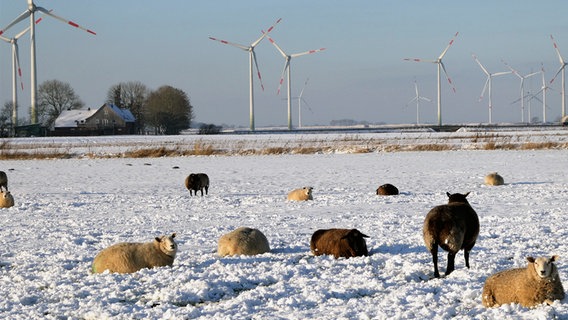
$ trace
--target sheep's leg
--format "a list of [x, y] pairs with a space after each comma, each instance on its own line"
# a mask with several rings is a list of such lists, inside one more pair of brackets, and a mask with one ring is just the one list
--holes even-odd
[[455, 268], [455, 257], [456, 253], [454, 252], [449, 252], [448, 255], [447, 268], [445, 274], [446, 276], [453, 272]]
[[438, 248], [437, 244], [435, 245], [434, 245], [430, 251], [432, 255], [432, 258], [434, 266], [434, 276], [435, 278], [439, 278], [440, 276], [438, 268]]
[[470, 268], [469, 261], [469, 250], [464, 250], [464, 252], [465, 264], [468, 269]]
[[207, 196], [208, 192], [208, 186], [205, 186], [205, 193]]
[[200, 188], [201, 194], [202, 197], [204, 194], [203, 188]]

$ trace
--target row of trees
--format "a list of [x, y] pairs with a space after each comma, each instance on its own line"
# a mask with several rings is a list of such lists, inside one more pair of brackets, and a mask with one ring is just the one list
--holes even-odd
[[[136, 119], [136, 130], [140, 135], [151, 130], [156, 134], [177, 134], [181, 131], [190, 127], [191, 121], [194, 117], [193, 107], [187, 94], [182, 90], [167, 85], [154, 90], [149, 89], [139, 81], [132, 81], [119, 83], [110, 87], [107, 93], [106, 103], [111, 103], [119, 107], [129, 109]], [[76, 109], [83, 108], [84, 104], [74, 91], [70, 84], [55, 80], [44, 81], [38, 88], [37, 111], [39, 123], [48, 128], [53, 129], [55, 121], [62, 111], [69, 109]], [[12, 102], [7, 102], [0, 112], [0, 130], [11, 124]]]

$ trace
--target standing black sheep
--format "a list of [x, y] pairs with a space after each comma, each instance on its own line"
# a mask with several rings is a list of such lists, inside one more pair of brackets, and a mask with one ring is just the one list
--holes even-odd
[[440, 275], [438, 269], [438, 246], [448, 252], [448, 260], [445, 275], [449, 275], [454, 269], [455, 254], [463, 248], [466, 267], [469, 268], [469, 253], [474, 246], [479, 232], [479, 220], [475, 210], [471, 207], [466, 198], [470, 193], [463, 194], [456, 193], [454, 194], [446, 193], [449, 198], [448, 204], [437, 206], [430, 210], [425, 219], [423, 227], [423, 236], [425, 244], [432, 256], [434, 267], [434, 276], [439, 279]]
[[6, 173], [4, 171], [0, 171], [0, 190], [1, 192], [3, 187], [6, 190], [4, 191], [8, 191], [8, 179]]
[[208, 194], [209, 183], [209, 179], [206, 173], [191, 173], [185, 180], [185, 185], [188, 190], [189, 190], [191, 196], [192, 195], [194, 190], [195, 194], [196, 196], [199, 189], [201, 192], [201, 196], [203, 196], [203, 189], [205, 189], [205, 194]]

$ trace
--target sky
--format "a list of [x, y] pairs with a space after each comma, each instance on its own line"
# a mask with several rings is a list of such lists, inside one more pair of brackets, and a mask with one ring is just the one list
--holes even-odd
[[[327, 50], [291, 59], [292, 97], [297, 97], [308, 79], [303, 95], [302, 125], [328, 125], [332, 120], [349, 119], [374, 123], [405, 124], [418, 122], [416, 103], [407, 103], [415, 96], [414, 81], [418, 84], [421, 94], [434, 102], [421, 102], [419, 113], [420, 123], [437, 123], [436, 64], [409, 62], [404, 58], [436, 59], [456, 33], [460, 32], [443, 60], [457, 92], [453, 92], [442, 77], [442, 123], [485, 123], [489, 121], [487, 93], [479, 102], [486, 76], [472, 58], [473, 52], [490, 72], [508, 71], [503, 60], [523, 75], [539, 71], [544, 66], [546, 83], [550, 81], [561, 65], [549, 35], [554, 36], [561, 53], [568, 57], [568, 22], [564, 15], [568, 8], [568, 2], [560, 0], [541, 2], [521, 0], [461, 2], [437, 0], [433, 1], [280, 1], [136, 1], [36, 0], [36, 4], [96, 32], [95, 36], [54, 19], [45, 18], [36, 28], [37, 71], [38, 83], [54, 79], [69, 83], [87, 107], [95, 107], [104, 104], [109, 87], [121, 82], [139, 81], [153, 90], [168, 84], [187, 93], [194, 108], [195, 121], [249, 127], [248, 52], [208, 39], [213, 37], [245, 45], [252, 43], [278, 19], [282, 18], [269, 35], [289, 54], [322, 48]], [[254, 80], [256, 126], [287, 126], [286, 81], [279, 96], [277, 90], [285, 60], [272, 44], [264, 38], [255, 50], [265, 90]], [[542, 103], [533, 99], [522, 114], [520, 103], [510, 104], [520, 98], [520, 79], [512, 74], [493, 78], [493, 100], [492, 123], [518, 122], [536, 117], [541, 121], [543, 117]], [[10, 102], [12, 97], [10, 45], [2, 42], [0, 46], [0, 103]], [[22, 114], [27, 112], [30, 99], [29, 37], [24, 36], [19, 41], [24, 90], [18, 92]], [[25, 0], [0, 0], [0, 27], [4, 27], [28, 8]], [[561, 114], [560, 78], [556, 79], [548, 92], [546, 115], [548, 121], [558, 120]], [[525, 93], [539, 91], [542, 85], [541, 74], [525, 79]], [[27, 20], [7, 31], [4, 35], [10, 37], [28, 27]], [[298, 126], [298, 100], [293, 98], [292, 111], [293, 125]]]

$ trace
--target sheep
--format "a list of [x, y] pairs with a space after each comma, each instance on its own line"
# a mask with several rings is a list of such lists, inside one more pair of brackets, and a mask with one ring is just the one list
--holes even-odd
[[312, 192], [313, 188], [314, 187], [304, 187], [300, 189], [296, 189], [289, 192], [287, 198], [289, 200], [298, 201], [302, 201], [313, 200]]
[[8, 191], [8, 179], [6, 173], [4, 171], [0, 171], [0, 190], [1, 192], [3, 187], [6, 191]]
[[176, 233], [174, 233], [170, 236], [166, 236], [156, 237], [153, 242], [139, 243], [126, 242], [116, 244], [104, 249], [95, 256], [92, 265], [92, 273], [101, 273], [107, 270], [112, 273], [132, 273], [140, 270], [144, 268], [151, 268], [165, 266], [171, 266], [174, 261], [178, 247], [175, 241]]
[[310, 247], [312, 253], [317, 256], [325, 254], [333, 255], [336, 259], [340, 257], [345, 257], [345, 258], [361, 256], [368, 256], [368, 252], [365, 240], [368, 236], [355, 229], [321, 229], [314, 232], [311, 238]]
[[208, 194], [209, 182], [209, 177], [204, 173], [191, 173], [190, 175], [186, 177], [185, 182], [185, 187], [189, 190], [190, 194], [190, 195], [194, 195], [192, 193], [194, 190], [196, 196], [199, 189], [201, 192], [201, 196], [203, 196], [203, 189], [205, 189], [205, 194]]
[[382, 185], [377, 188], [376, 193], [378, 195], [397, 195], [399, 194], [399, 190], [394, 185], [390, 184], [387, 183]]
[[494, 172], [485, 176], [484, 181], [484, 182], [486, 185], [495, 186], [504, 185], [504, 181], [503, 177], [496, 172]]
[[486, 279], [482, 295], [482, 302], [485, 307], [495, 307], [503, 304], [514, 303], [518, 303], [525, 307], [532, 307], [542, 303], [552, 304], [554, 300], [562, 300], [565, 295], [556, 266], [553, 262], [558, 259], [558, 255], [554, 255], [550, 258], [546, 257], [527, 257], [528, 265], [524, 268], [517, 268], [502, 271], [492, 275]]
[[270, 247], [267, 238], [260, 230], [246, 227], [240, 227], [220, 237], [218, 243], [218, 255], [221, 256], [244, 255], [254, 255], [266, 253], [270, 251]]
[[0, 191], [0, 208], [8, 208], [14, 206], [14, 199], [13, 197], [9, 191]]
[[447, 195], [449, 199], [448, 204], [437, 206], [431, 209], [426, 216], [423, 227], [423, 238], [426, 246], [432, 256], [434, 267], [434, 277], [439, 278], [440, 276], [438, 269], [438, 246], [449, 253], [445, 275], [449, 275], [454, 269], [455, 254], [462, 248], [464, 251], [464, 255], [466, 267], [469, 268], [469, 254], [476, 242], [479, 231], [479, 219], [474, 209], [471, 207], [466, 198], [470, 193], [460, 194], [459, 193], [451, 194], [447, 191]]

